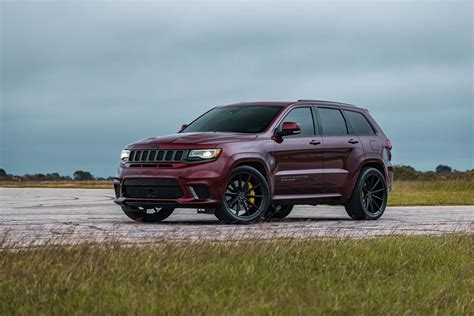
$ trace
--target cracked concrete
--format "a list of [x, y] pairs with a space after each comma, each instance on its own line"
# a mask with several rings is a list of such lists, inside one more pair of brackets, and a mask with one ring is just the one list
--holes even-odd
[[120, 241], [130, 243], [147, 243], [165, 240], [178, 241], [262, 239], [272, 238], [343, 237], [358, 238], [398, 234], [409, 235], [436, 235], [456, 233], [474, 233], [474, 206], [455, 206], [389, 207], [379, 221], [354, 221], [349, 218], [343, 207], [323, 206], [297, 206], [286, 220], [248, 225], [220, 225], [213, 215], [197, 214], [196, 210], [178, 209], [164, 222], [155, 224], [136, 223], [126, 217], [118, 206], [112, 202], [113, 191], [101, 189], [68, 189], [0, 188], [0, 247], [6, 248], [25, 245], [40, 245], [48, 242], [74, 244], [82, 242]]

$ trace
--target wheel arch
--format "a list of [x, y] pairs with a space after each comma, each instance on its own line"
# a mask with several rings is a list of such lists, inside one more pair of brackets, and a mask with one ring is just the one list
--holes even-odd
[[232, 166], [232, 170], [238, 167], [243, 166], [249, 166], [254, 168], [262, 174], [270, 185], [270, 180], [268, 176], [268, 173], [263, 162], [256, 160], [237, 160]]
[[266, 162], [262, 157], [258, 156], [249, 156], [246, 153], [244, 157], [237, 157], [241, 154], [233, 156], [234, 160], [229, 171], [230, 172], [237, 167], [242, 166], [249, 166], [254, 168], [262, 174], [266, 180], [270, 188], [270, 192], [273, 192], [272, 187], [273, 183], [269, 167]]
[[385, 179], [386, 181], [387, 179], [387, 172], [383, 162], [376, 160], [367, 160], [369, 161], [365, 161], [361, 166], [359, 173], [363, 170], [367, 168], [374, 168], [381, 172]]

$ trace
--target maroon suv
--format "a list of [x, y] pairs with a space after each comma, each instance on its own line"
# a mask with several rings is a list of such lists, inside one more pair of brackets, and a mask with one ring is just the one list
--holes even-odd
[[342, 204], [352, 219], [378, 219], [384, 212], [393, 177], [393, 170], [391, 162], [391, 143], [366, 109], [340, 103], [314, 100], [300, 100], [296, 102], [269, 102], [241, 103], [216, 107], [199, 117], [188, 125], [184, 125], [178, 134], [148, 138], [129, 145], [121, 154], [121, 161], [114, 184], [116, 197], [115, 202], [120, 205], [127, 216], [137, 221], [154, 222], [165, 220], [176, 208], [196, 208], [199, 212], [212, 213], [220, 220], [228, 223], [251, 222], [263, 218], [285, 218], [296, 204]]

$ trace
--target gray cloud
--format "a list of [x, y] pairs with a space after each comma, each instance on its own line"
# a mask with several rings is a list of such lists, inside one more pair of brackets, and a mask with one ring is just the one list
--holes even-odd
[[57, 171], [70, 174], [78, 168], [88, 169], [99, 175], [113, 175], [119, 150], [129, 142], [149, 136], [175, 132], [180, 125], [212, 106], [246, 100], [295, 100], [299, 98], [329, 99], [359, 104], [370, 109], [395, 144], [395, 160], [422, 169], [432, 169], [439, 163], [447, 163], [459, 169], [473, 168], [473, 37], [472, 2], [430, 2], [343, 3], [201, 2], [179, 3], [143, 2], [16, 2], [2, 1], [1, 6], [1, 166], [14, 173]]

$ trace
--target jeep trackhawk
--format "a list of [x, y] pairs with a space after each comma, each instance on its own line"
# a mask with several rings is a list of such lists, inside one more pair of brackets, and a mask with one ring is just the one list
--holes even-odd
[[177, 208], [197, 208], [200, 212], [213, 213], [223, 223], [247, 223], [263, 218], [285, 218], [296, 204], [342, 204], [351, 218], [359, 220], [368, 219], [378, 219], [384, 212], [393, 177], [391, 158], [392, 144], [366, 109], [342, 103], [312, 100], [300, 100], [296, 102], [266, 102], [244, 103], [215, 107], [189, 124], [183, 126], [178, 134], [148, 138], [129, 145], [121, 152], [121, 159], [114, 184], [116, 197], [114, 201], [121, 206], [126, 215], [135, 221], [156, 222], [164, 220]]

